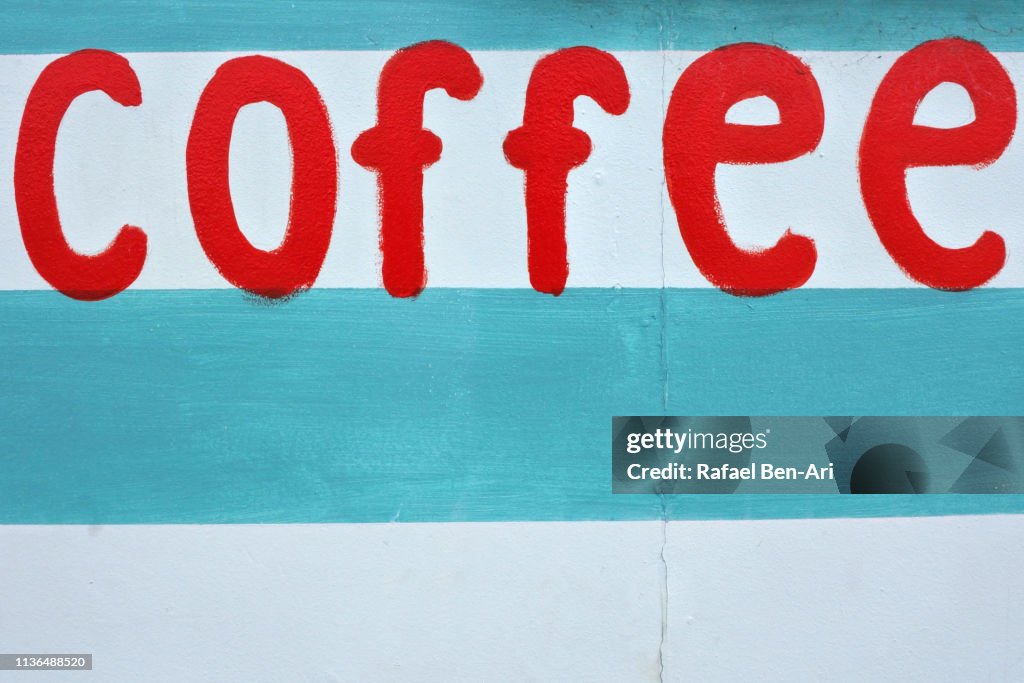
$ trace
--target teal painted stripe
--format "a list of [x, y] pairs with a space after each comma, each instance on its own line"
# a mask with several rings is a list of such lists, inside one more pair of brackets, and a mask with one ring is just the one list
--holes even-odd
[[[554, 298], [524, 290], [427, 289], [418, 300], [396, 300], [377, 290], [314, 290], [272, 306], [234, 291], [128, 291], [104, 302], [82, 303], [48, 292], [0, 292], [0, 523], [189, 523], [656, 519], [663, 514], [658, 497], [610, 494], [610, 416], [620, 414], [883, 415], [1024, 414], [1024, 290], [983, 290], [957, 294], [925, 290], [804, 290], [762, 299], [738, 299], [713, 290], [582, 289]], [[668, 496], [666, 513], [673, 519], [914, 515], [1024, 511], [1024, 496], [755, 496]]]
[[739, 41], [759, 41], [796, 49], [845, 50], [904, 50], [926, 40], [952, 35], [976, 39], [996, 50], [1024, 50], [1024, 21], [1019, 0], [829, 0], [734, 0], [711, 2], [680, 0], [592, 0], [508, 0], [488, 4], [473, 0], [409, 0], [276, 2], [245, 0], [175, 0], [67, 2], [63, 0], [17, 0], [0, 4], [0, 53], [62, 53], [89, 46], [124, 51], [393, 49], [427, 39], [449, 39], [471, 49], [546, 49], [584, 44], [610, 49], [657, 49], [665, 47], [704, 50]]

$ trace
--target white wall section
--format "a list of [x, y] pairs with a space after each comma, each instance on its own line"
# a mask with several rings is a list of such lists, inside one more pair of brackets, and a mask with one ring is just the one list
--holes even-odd
[[94, 653], [94, 673], [30, 674], [31, 680], [431, 681], [584, 680], [588, 681], [875, 680], [925, 681], [1014, 680], [1024, 663], [1014, 635], [1024, 631], [1024, 593], [1016, 579], [1024, 558], [1024, 516], [751, 521], [286, 525], [0, 526], [0, 642], [6, 652], [66, 651]]

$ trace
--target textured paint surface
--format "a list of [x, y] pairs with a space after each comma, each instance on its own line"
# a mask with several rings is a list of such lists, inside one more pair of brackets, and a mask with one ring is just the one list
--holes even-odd
[[[990, 229], [1006, 242], [1006, 263], [984, 288], [960, 294], [925, 289], [902, 271], [874, 231], [859, 176], [858, 151], [875, 94], [904, 51], [949, 35], [983, 42], [1020, 92], [1024, 79], [1024, 24], [1018, 0], [867, 2], [512, 1], [160, 2], [9, 2], [0, 8], [0, 642], [7, 651], [93, 651], [97, 680], [928, 680], [1020, 680], [1024, 595], [1014, 580], [1024, 559], [1023, 519], [1024, 496], [614, 496], [610, 493], [608, 417], [615, 414], [1024, 414], [1024, 192], [1024, 145], [1014, 136], [1004, 81], [994, 104], [1002, 117], [982, 159], [990, 166], [911, 169], [906, 199], [927, 235], [946, 248], [964, 247]], [[804, 288], [767, 298], [739, 299], [713, 289], [681, 240], [663, 166], [662, 130], [676, 80], [710, 49], [752, 40], [789, 51], [815, 76], [824, 112], [793, 160], [706, 169], [732, 240], [745, 251], [772, 246], [789, 226], [813, 239], [818, 261]], [[103, 302], [72, 301], [26, 253], [14, 194], [15, 150], [28, 94], [48, 63], [82, 47], [118, 51], [138, 76], [141, 104], [89, 93], [73, 101], [57, 131], [55, 107], [41, 108], [54, 136], [52, 185], [68, 245], [83, 254], [101, 253], [123, 224], [139, 225], [147, 237], [145, 263], [130, 288]], [[330, 244], [315, 239], [318, 275], [302, 268], [291, 283], [315, 288], [273, 303], [243, 293], [254, 263], [223, 267], [234, 251], [215, 243], [228, 210], [199, 226], [189, 197], [214, 189], [238, 221], [231, 237], [259, 263], [283, 243], [306, 169], [294, 137], [295, 110], [261, 101], [217, 118], [217, 144], [187, 151], [199, 100], [225, 62], [273, 59], [305, 75], [324, 102], [314, 128], [333, 140], [339, 185]], [[422, 126], [444, 144], [404, 218], [414, 255], [411, 300], [391, 298], [381, 286], [377, 173], [352, 158], [352, 142], [377, 125], [379, 75], [397, 50], [425, 40], [452, 41], [479, 67], [484, 85], [459, 102], [438, 91], [422, 99]], [[622, 64], [630, 94], [627, 110], [614, 115], [584, 96], [563, 117], [592, 142], [589, 157], [566, 178], [564, 216], [567, 275], [531, 291], [525, 181], [502, 142], [521, 126], [533, 67], [546, 55], [570, 46], [590, 46]], [[964, 129], [992, 108], [943, 83], [915, 109], [914, 125]], [[758, 97], [728, 109], [726, 123], [780, 128], [790, 109]], [[308, 201], [335, 204], [321, 173]], [[46, 181], [49, 153], [23, 155]], [[188, 176], [210, 151], [215, 173]], [[257, 284], [247, 288], [276, 296], [292, 289]], [[402, 165], [384, 149], [375, 165]]]
[[361, 165], [376, 172], [378, 177], [378, 205], [380, 217], [381, 278], [383, 287], [394, 297], [412, 297], [420, 293], [426, 285], [424, 245], [423, 170], [438, 161], [442, 152], [441, 139], [423, 127], [425, 96], [432, 90], [442, 90], [450, 97], [464, 101], [473, 99], [483, 85], [483, 77], [469, 53], [461, 47], [445, 41], [429, 41], [398, 50], [382, 68], [377, 91], [377, 124], [360, 135], [352, 145], [352, 158]]
[[53, 172], [59, 127], [68, 109], [79, 96], [95, 90], [101, 90], [119, 105], [133, 107], [142, 103], [141, 87], [127, 60], [113, 53], [94, 50], [84, 50], [55, 60], [40, 74], [27, 98], [18, 135], [13, 181], [22, 238], [26, 252], [39, 274], [53, 287], [69, 297], [84, 300], [95, 300], [109, 297], [126, 288], [138, 277], [145, 261], [147, 237], [137, 226], [124, 225], [104, 250], [96, 254], [81, 254], [68, 244], [59, 219]]
[[[131, 289], [232, 288], [208, 258], [199, 240], [190, 206], [185, 152], [199, 97], [221, 64], [245, 55], [237, 53], [127, 54], [145, 92], [140, 107], [121, 107], [99, 92], [76, 99], [59, 129], [53, 177], [62, 225], [72, 248], [88, 254], [103, 250], [125, 222], [142, 227], [147, 237], [146, 263]], [[677, 79], [701, 54], [694, 52], [618, 52], [631, 87], [629, 108], [613, 117], [585, 96], [576, 99], [574, 124], [592, 140], [591, 157], [569, 173], [566, 201], [567, 287], [710, 287], [681, 239], [671, 201], [666, 193], [661, 144], [665, 104]], [[879, 83], [900, 55], [890, 52], [797, 52], [796, 57], [812, 67], [826, 110], [825, 130], [815, 152], [784, 163], [718, 166], [715, 185], [730, 235], [741, 247], [773, 245], [788, 227], [815, 240], [817, 262], [805, 288], [916, 287], [880, 243], [861, 196], [856, 159], [865, 120]], [[427, 96], [424, 124], [444, 141], [442, 158], [424, 172], [423, 218], [428, 287], [529, 288], [524, 174], [506, 160], [502, 144], [508, 132], [521, 126], [531, 71], [545, 52], [472, 52], [487, 83], [471, 101], [457, 101], [439, 92]], [[339, 199], [330, 246], [314, 287], [377, 287], [381, 285], [377, 177], [350, 157], [351, 142], [376, 122], [376, 87], [388, 52], [276, 53], [272, 56], [306, 73], [327, 104], [338, 152]], [[998, 233], [1006, 243], [1007, 262], [987, 287], [1024, 287], [1024, 231], [1014, 228], [1024, 211], [1024, 194], [1014, 191], [1024, 174], [1024, 144], [1017, 135], [997, 161], [986, 167], [913, 168], [907, 178], [909, 202], [928, 235], [945, 246], [969, 245], [988, 229]], [[275, 106], [262, 102], [240, 110], [231, 140], [229, 181], [238, 225], [256, 248], [270, 251], [279, 245], [289, 218], [292, 157], [285, 118]], [[20, 236], [10, 166], [0, 164], [0, 290], [51, 289], [33, 267]], [[51, 56], [0, 56], [0, 131], [0, 158], [14, 158], [21, 104]], [[966, 92], [951, 85], [928, 94], [915, 116], [915, 122], [947, 129], [970, 121], [974, 111]], [[740, 102], [727, 117], [748, 124], [770, 123], [774, 105], [762, 98]], [[1015, 82], [1024, 81], [1024, 57], [1019, 53], [996, 54]]]
[[[699, 58], [676, 80], [665, 114], [663, 153], [667, 187], [682, 239], [694, 261], [707, 280], [724, 291], [741, 296], [764, 296], [800, 287], [812, 276], [818, 255], [812, 239], [789, 229], [765, 246], [739, 247], [729, 234], [716, 189], [717, 166], [780, 163], [808, 155], [818, 147], [823, 131], [825, 114], [819, 88], [807, 63], [776, 47], [757, 44], [740, 44], [716, 49]], [[766, 97], [776, 104], [778, 123], [754, 126], [727, 122], [728, 112], [738, 103], [754, 97]]]
[[[108, 301], [82, 304], [45, 291], [0, 296], [4, 351], [0, 367], [8, 388], [0, 399], [8, 424], [0, 435], [2, 521], [24, 523], [548, 520], [860, 516], [1024, 510], [1024, 496], [708, 497], [697, 499], [614, 496], [609, 477], [609, 417], [630, 410], [659, 414], [871, 415], [876, 414], [1018, 414], [1024, 398], [1020, 335], [1005, 324], [1024, 315], [1022, 290], [982, 290], [956, 294], [926, 290], [806, 290], [760, 299], [740, 299], [712, 290], [569, 290], [556, 300], [531, 290], [427, 290], [415, 301], [396, 300], [379, 290], [312, 290], [283, 304], [266, 305], [235, 291], [126, 292]], [[822, 444], [834, 437], [822, 422]]]
[[[880, 84], [866, 122], [859, 153], [859, 173], [865, 205], [883, 245], [905, 273], [915, 281], [937, 289], [963, 290], [981, 286], [999, 273], [1006, 261], [1006, 244], [999, 235], [986, 229], [973, 244], [955, 248], [944, 247], [928, 236], [913, 213], [906, 187], [907, 170], [921, 166], [972, 166], [978, 170], [998, 160], [1012, 139], [1017, 117], [1016, 92], [1008, 74], [996, 58], [979, 44], [951, 37], [922, 44], [900, 57]], [[958, 85], [970, 96], [974, 116], [972, 122], [949, 131], [914, 124], [916, 110], [927, 94], [940, 84]]]
[[[197, 106], [186, 149], [189, 201], [197, 236], [208, 258], [226, 280], [245, 291], [270, 299], [283, 297], [313, 286], [330, 244], [337, 202], [336, 151], [326, 108], [312, 82], [299, 70], [280, 61], [259, 55], [230, 60], [221, 66], [205, 88]], [[232, 200], [230, 184], [230, 149], [234, 124], [242, 107], [263, 102], [279, 109], [285, 119], [292, 153], [288, 219], [280, 245], [268, 251], [253, 247], [238, 224]]]
[[586, 47], [574, 47], [554, 52], [538, 61], [531, 74], [524, 107], [522, 126], [510, 131], [502, 146], [510, 164], [524, 171], [524, 187], [527, 221], [528, 270], [534, 290], [558, 296], [565, 289], [569, 269], [566, 239], [566, 200], [569, 171], [587, 161], [593, 144], [587, 134], [572, 126], [576, 97], [587, 96], [610, 114], [621, 115], [627, 110], [630, 99], [629, 87], [622, 65], [609, 53]]
[[697, 4], [683, 0], [598, 0], [593, 2], [516, 0], [483, 6], [476, 0], [382, 0], [375, 2], [316, 0], [301, 3], [236, 0], [163, 0], [141, 3], [107, 0], [76, 6], [56, 0], [36, 2], [21, 0], [0, 7], [0, 42], [5, 53], [62, 53], [90, 46], [123, 51], [304, 49], [309, 50], [397, 49], [420, 41], [444, 38], [470, 49], [552, 49], [582, 44], [607, 49], [656, 49], [671, 47], [707, 50], [734, 42], [755, 41], [802, 49], [909, 49], [922, 42], [952, 34], [983, 41], [996, 50], [1023, 49], [1018, 1], [958, 2], [954, 0], [845, 1], [828, 3], [788, 0], [765, 2], [758, 0]]
[[95, 654], [93, 674], [23, 674], [11, 680], [194, 681], [492, 681], [559, 680], [663, 682], [760, 680], [837, 681], [1018, 681], [1024, 658], [1016, 638], [1024, 628], [1024, 593], [1018, 580], [1024, 515], [904, 519], [504, 524], [245, 525], [0, 527], [0, 555], [1, 638], [6, 647], [25, 651], [55, 642]]

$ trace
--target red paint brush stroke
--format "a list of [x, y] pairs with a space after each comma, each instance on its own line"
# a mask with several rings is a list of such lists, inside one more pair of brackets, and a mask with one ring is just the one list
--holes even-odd
[[528, 265], [531, 284], [536, 291], [558, 295], [564, 290], [569, 271], [565, 233], [567, 182], [569, 170], [586, 162], [592, 149], [590, 139], [586, 133], [573, 127], [574, 101], [579, 96], [590, 97], [609, 114], [620, 115], [626, 111], [630, 100], [629, 86], [622, 65], [611, 54], [589, 47], [575, 47], [558, 51], [539, 60], [532, 72], [527, 91], [522, 126], [509, 132], [504, 143], [504, 150], [509, 163], [524, 171], [528, 237]]
[[[232, 59], [221, 66], [204, 89], [198, 104], [187, 145], [186, 156], [189, 201], [199, 241], [210, 260], [227, 281], [240, 288], [265, 297], [278, 298], [312, 286], [318, 275], [331, 240], [337, 195], [337, 159], [328, 113], [318, 91], [303, 72], [278, 60], [260, 55]], [[239, 228], [231, 199], [229, 181], [229, 149], [234, 122], [241, 107], [258, 102], [268, 102], [281, 110], [286, 122], [293, 158], [293, 172], [289, 218], [283, 242], [269, 252], [253, 246]]]
[[415, 297], [425, 288], [427, 275], [424, 261], [423, 190], [423, 170], [440, 159], [443, 144], [437, 136], [422, 127], [424, 95], [432, 89], [443, 88], [449, 96], [464, 101], [474, 98], [483, 83], [482, 75], [469, 53], [459, 46], [443, 41], [431, 41], [401, 49], [390, 58], [382, 70], [378, 86], [377, 125], [363, 132], [351, 147], [352, 158], [362, 166], [377, 171], [381, 220], [380, 246], [383, 255], [382, 276], [384, 288], [394, 297]]
[[[711, 283], [734, 295], [757, 296], [767, 295], [802, 286], [815, 270], [816, 250], [812, 239], [786, 231], [774, 246], [763, 249], [742, 249], [732, 241], [720, 211], [715, 186], [715, 171], [718, 164], [758, 164], [788, 161], [813, 151], [821, 138], [824, 122], [824, 111], [820, 91], [808, 65], [780, 48], [758, 44], [738, 44], [719, 48], [697, 59], [678, 79], [669, 102], [663, 134], [663, 149], [667, 186], [682, 237], [697, 267]], [[726, 113], [738, 101], [765, 95], [774, 101], [779, 111], [778, 125], [744, 125], [725, 122]]]
[[140, 228], [125, 224], [106, 248], [95, 255], [80, 254], [69, 245], [62, 230], [55, 197], [53, 168], [58, 129], [71, 103], [82, 94], [99, 90], [124, 107], [138, 106], [142, 100], [140, 84], [128, 61], [118, 54], [100, 50], [82, 50], [55, 60], [43, 70], [28, 96], [21, 123], [15, 157], [14, 190], [22, 237], [29, 257], [37, 272], [53, 287], [69, 297], [81, 300], [99, 300], [111, 297], [131, 285], [141, 272], [147, 253], [147, 237]]
[[[962, 248], [944, 248], [927, 235], [913, 213], [907, 194], [906, 175], [909, 167], [969, 165], [979, 167], [992, 163], [1002, 154], [1012, 138], [1016, 121], [1016, 93], [1008, 75], [995, 57], [980, 44], [955, 37], [926, 42], [901, 56], [888, 72], [875, 94], [862, 136], [859, 152], [859, 169], [861, 190], [867, 211], [884, 248], [909, 277], [929, 287], [947, 290], [965, 290], [980, 286], [996, 275], [1005, 264], [1006, 250], [1002, 237], [991, 231], [984, 232], [973, 245]], [[975, 110], [975, 121], [955, 129], [939, 129], [912, 123], [919, 104], [932, 89], [944, 82], [958, 83], [969, 93]]]

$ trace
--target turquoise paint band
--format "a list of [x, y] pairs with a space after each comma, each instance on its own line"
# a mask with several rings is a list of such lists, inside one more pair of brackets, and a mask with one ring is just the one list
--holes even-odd
[[50, 291], [0, 293], [0, 523], [175, 523], [592, 520], [832, 517], [1023, 512], [1024, 496], [632, 496], [611, 494], [609, 422], [615, 414], [866, 415], [1018, 415], [1024, 413], [1024, 329], [1014, 323], [1024, 317], [1024, 289], [987, 289], [955, 294], [928, 290], [802, 290], [765, 298], [736, 298], [714, 290], [577, 289], [555, 298], [527, 290], [427, 289], [417, 300], [397, 300], [378, 290], [311, 290], [289, 301], [270, 305], [233, 290], [128, 291], [103, 302], [81, 303]]
[[391, 50], [428, 39], [448, 39], [470, 49], [551, 49], [582, 44], [608, 49], [631, 50], [683, 49], [706, 50], [734, 42], [757, 41], [803, 50], [906, 50], [926, 40], [955, 35], [980, 41], [992, 50], [1024, 50], [1024, 21], [1018, 0], [987, 0], [983, 2], [940, 0], [865, 1], [741, 0], [711, 4], [681, 0], [602, 0], [583, 2], [568, 0], [512, 0], [487, 4], [474, 0], [409, 0], [276, 2], [243, 0], [154, 0], [147, 2], [110, 2], [69, 3], [62, 0], [17, 1], [0, 5], [0, 53], [64, 53], [87, 47], [129, 52], [233, 50]]

